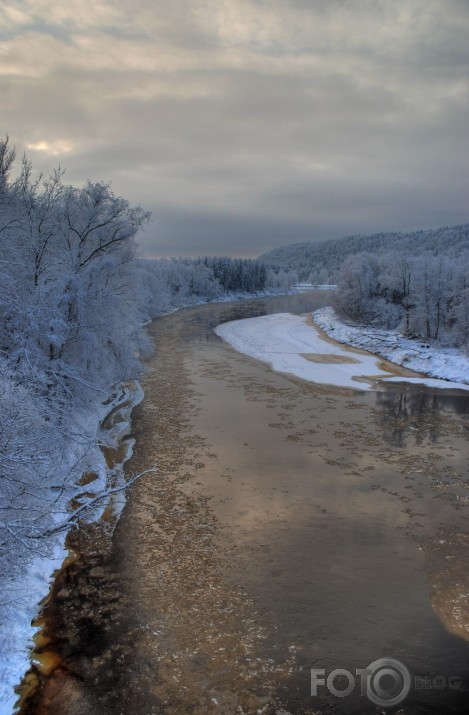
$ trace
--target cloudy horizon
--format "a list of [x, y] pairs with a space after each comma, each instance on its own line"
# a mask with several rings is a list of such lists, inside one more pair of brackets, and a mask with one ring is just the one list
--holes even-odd
[[221, 254], [255, 256], [282, 244], [383, 231], [422, 229], [467, 222], [468, 63], [469, 4], [463, 0], [220, 0], [112, 1], [72, 0], [65, 5], [44, 0], [6, 0], [0, 10], [0, 74], [2, 97], [0, 136], [8, 133], [19, 154], [25, 151], [37, 171], [49, 172], [60, 163], [68, 183], [79, 184], [89, 179], [111, 181], [115, 192], [153, 212], [152, 222], [139, 241], [143, 256]]

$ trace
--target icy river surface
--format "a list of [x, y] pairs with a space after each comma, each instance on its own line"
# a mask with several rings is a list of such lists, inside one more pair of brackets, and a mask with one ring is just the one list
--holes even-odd
[[[469, 521], [468, 456], [469, 396], [395, 384], [385, 392], [326, 387], [274, 372], [266, 365], [236, 352], [214, 335], [213, 327], [228, 320], [282, 312], [304, 314], [329, 302], [327, 291], [308, 294], [193, 307], [155, 320], [150, 329], [157, 346], [142, 382], [146, 397], [133, 414], [134, 455], [126, 467], [130, 475], [156, 465], [158, 473], [141, 479], [131, 488], [121, 521], [105, 549], [96, 532], [77, 538], [79, 556], [59, 578], [48, 609], [50, 648], [57, 653], [56, 663], [23, 713], [122, 715], [176, 715], [282, 713], [402, 713], [406, 715], [469, 712]], [[374, 682], [356, 673], [384, 657], [406, 666], [411, 676], [408, 695], [389, 710], [384, 700], [399, 691], [398, 674], [386, 673]], [[311, 691], [311, 668], [320, 670], [314, 695]], [[372, 692], [361, 691], [365, 679]]]

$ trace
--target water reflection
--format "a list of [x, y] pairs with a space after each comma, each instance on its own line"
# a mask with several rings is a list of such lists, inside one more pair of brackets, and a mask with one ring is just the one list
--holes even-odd
[[[196, 337], [198, 341], [221, 341], [214, 335], [213, 330], [217, 325], [234, 320], [257, 317], [278, 313], [286, 312], [297, 314], [311, 313], [321, 307], [328, 305], [331, 301], [330, 294], [326, 291], [312, 291], [306, 294], [243, 300], [229, 303], [212, 304], [199, 306], [186, 312], [186, 316], [190, 315], [190, 321], [195, 328]], [[191, 335], [190, 342], [194, 341], [195, 336]]]
[[427, 392], [416, 388], [399, 391], [379, 392], [375, 393], [376, 419], [377, 424], [381, 427], [383, 439], [394, 447], [405, 447], [409, 444], [421, 445], [425, 442], [432, 444], [437, 444], [442, 434], [446, 433], [447, 425], [447, 418], [450, 413], [458, 415], [469, 415], [469, 398], [465, 395], [455, 395]]

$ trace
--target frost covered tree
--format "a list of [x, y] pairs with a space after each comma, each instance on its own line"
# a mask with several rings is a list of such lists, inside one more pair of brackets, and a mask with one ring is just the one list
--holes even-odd
[[264, 290], [268, 285], [267, 269], [260, 262], [249, 259], [233, 259], [229, 257], [202, 257], [197, 259], [187, 258], [169, 258], [154, 260], [138, 260], [139, 283], [147, 294], [146, 305], [143, 309], [149, 318], [173, 308], [214, 300], [225, 294], [246, 293], [253, 293]]
[[346, 261], [342, 270], [335, 305], [342, 314], [354, 320], [386, 328], [399, 328], [403, 334], [431, 340], [439, 340], [450, 345], [469, 346], [468, 313], [469, 267], [468, 254], [464, 253], [459, 257], [436, 255], [430, 252], [418, 255], [401, 255], [393, 251], [380, 254], [362, 254], [354, 255]]
[[354, 320], [365, 322], [372, 322], [374, 313], [373, 300], [380, 294], [378, 261], [373, 254], [364, 253], [349, 258], [343, 266], [337, 298], [337, 303], [342, 312]]
[[12, 564], [20, 565], [33, 553], [47, 549], [47, 537], [65, 517], [70, 500], [77, 491], [76, 480], [99, 447], [99, 417], [103, 403], [119, 383], [137, 376], [140, 370], [139, 353], [145, 346], [142, 323], [140, 290], [135, 278], [135, 235], [149, 217], [140, 207], [131, 207], [126, 200], [114, 195], [108, 184], [88, 182], [83, 188], [65, 186], [60, 169], [48, 177], [33, 178], [32, 165], [24, 158], [17, 176], [13, 177], [15, 152], [4, 139], [0, 144], [0, 403], [0, 577], [12, 572]]

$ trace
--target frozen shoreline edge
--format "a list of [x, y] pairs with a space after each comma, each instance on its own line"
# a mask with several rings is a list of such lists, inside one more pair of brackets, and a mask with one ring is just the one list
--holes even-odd
[[[12, 588], [17, 594], [17, 610], [5, 633], [0, 633], [2, 648], [0, 655], [0, 715], [11, 715], [15, 712], [18, 696], [15, 690], [20, 684], [31, 666], [31, 652], [34, 647], [33, 638], [40, 628], [31, 625], [41, 612], [41, 605], [51, 592], [56, 575], [70, 554], [65, 542], [69, 529], [56, 535], [50, 546], [51, 554], [33, 558], [21, 582], [10, 582]], [[132, 382], [134, 389], [130, 390], [128, 386], [122, 385], [113, 399], [96, 410], [94, 416], [98, 432], [103, 421], [121, 405], [127, 404], [123, 411], [124, 418], [115, 425], [107, 433], [106, 447], [116, 445], [121, 439], [129, 434], [131, 427], [131, 415], [134, 408], [140, 403], [144, 396], [140, 383], [136, 380]], [[134, 441], [129, 440], [123, 460], [111, 469], [107, 468], [104, 456], [93, 465], [98, 476], [98, 484], [104, 485], [110, 476], [119, 471], [119, 478], [123, 479], [124, 464], [132, 457]], [[121, 498], [113, 504], [116, 517], [116, 524], [125, 505], [125, 492], [121, 492]], [[109, 501], [109, 497], [101, 506], [89, 523], [99, 521]]]
[[[325, 307], [317, 310], [312, 314], [313, 322], [331, 338], [339, 343], [353, 347], [363, 349], [403, 367], [425, 374], [431, 379], [441, 380], [469, 385], [469, 358], [464, 355], [463, 351], [456, 348], [444, 348], [421, 339], [405, 338], [396, 330], [385, 330], [344, 323], [337, 315], [332, 307]], [[407, 380], [399, 378], [391, 378], [394, 382]]]
[[[342, 332], [337, 328], [341, 325], [330, 307], [319, 310], [319, 315], [326, 318], [316, 324], [311, 318], [312, 314], [300, 316], [289, 313], [280, 313], [226, 322], [215, 327], [214, 332], [238, 352], [267, 364], [276, 372], [293, 375], [308, 382], [334, 387], [363, 391], [372, 389], [379, 390], [387, 383], [405, 383], [409, 385], [419, 385], [434, 389], [469, 391], [467, 382], [427, 377], [421, 365], [412, 365], [413, 371], [409, 374], [398, 370], [399, 361], [390, 356], [387, 367], [382, 358], [370, 343], [349, 346]], [[335, 331], [339, 332], [342, 338], [329, 340], [320, 327], [321, 323], [329, 327], [335, 339]], [[392, 334], [391, 340], [393, 347], [396, 339]], [[469, 369], [465, 374], [466, 379], [469, 374]], [[464, 357], [464, 366], [468, 363]], [[389, 363], [394, 362], [394, 368]]]

